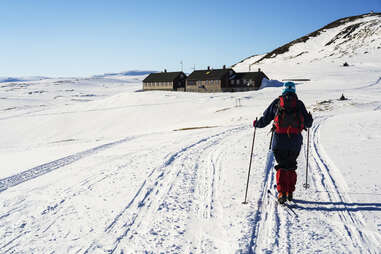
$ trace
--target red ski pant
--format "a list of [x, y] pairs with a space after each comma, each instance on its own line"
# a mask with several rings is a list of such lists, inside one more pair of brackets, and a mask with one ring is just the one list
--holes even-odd
[[277, 187], [277, 191], [285, 193], [286, 192], [294, 192], [297, 179], [297, 176], [295, 170], [290, 170], [278, 169], [276, 175]]

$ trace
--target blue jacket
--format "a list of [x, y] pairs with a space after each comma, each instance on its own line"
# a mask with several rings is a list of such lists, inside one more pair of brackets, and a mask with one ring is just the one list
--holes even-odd
[[[303, 138], [301, 133], [297, 134], [290, 134], [290, 136], [287, 134], [279, 134], [274, 132], [274, 135], [272, 145], [272, 150], [287, 150], [300, 151], [301, 147], [303, 143]], [[279, 102], [279, 98], [274, 100], [264, 112], [262, 117], [256, 122], [255, 127], [262, 128], [268, 125], [272, 121], [273, 121], [277, 112]], [[298, 100], [298, 109], [302, 114], [304, 118], [304, 122], [305, 128], [311, 128], [313, 120], [311, 114], [307, 112], [304, 103], [300, 100]]]

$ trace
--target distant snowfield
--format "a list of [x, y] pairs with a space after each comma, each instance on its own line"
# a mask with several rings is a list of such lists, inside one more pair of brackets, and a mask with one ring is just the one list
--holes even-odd
[[[305, 145], [299, 158], [298, 181], [292, 210], [279, 206], [267, 192], [274, 184], [273, 158], [270, 153], [266, 164], [268, 146], [270, 139], [269, 128], [257, 130], [248, 197], [249, 205], [243, 205], [253, 130], [252, 123], [281, 92], [280, 87], [270, 87], [255, 91], [240, 93], [210, 93], [206, 94], [158, 91], [140, 92], [142, 76], [116, 76], [87, 78], [53, 79], [0, 83], [0, 154], [1, 158], [0, 183], [0, 253], [181, 253], [381, 253], [381, 174], [379, 170], [381, 133], [381, 50], [372, 53], [351, 58], [349, 67], [341, 67], [343, 60], [314, 62], [307, 64], [270, 63], [259, 66], [271, 79], [310, 79], [311, 81], [297, 82], [297, 93], [316, 119], [310, 131], [309, 189], [304, 190], [307, 146]], [[235, 70], [247, 71], [249, 62], [242, 62]], [[337, 100], [343, 93], [350, 100], [342, 101]], [[241, 103], [241, 107], [235, 107], [237, 98]]]

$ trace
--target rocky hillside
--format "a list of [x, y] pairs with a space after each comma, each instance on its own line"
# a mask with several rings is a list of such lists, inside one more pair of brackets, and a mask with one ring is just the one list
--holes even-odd
[[263, 55], [256, 55], [245, 59], [233, 66], [234, 68], [242, 69], [251, 66], [285, 61], [296, 64], [312, 62], [324, 59], [336, 59], [344, 57], [351, 57], [362, 54], [368, 54], [377, 51], [381, 51], [381, 13], [370, 13], [366, 14], [339, 19], [325, 26], [320, 29], [288, 43], [270, 52]]

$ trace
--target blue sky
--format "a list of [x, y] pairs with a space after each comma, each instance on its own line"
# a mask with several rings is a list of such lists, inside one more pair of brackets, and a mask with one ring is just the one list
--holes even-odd
[[217, 68], [225, 64], [229, 66], [251, 55], [264, 53], [315, 30], [337, 19], [366, 13], [370, 11], [381, 12], [381, 0], [335, 0], [327, 1], [323, 0], [261, 1], [254, 0], [218, 1], [173, 1], [169, 0], [153, 1], [147, 0], [133, 1], [111, 0], [105, 1], [91, 0], [64, 1], [36, 0], [0, 0], [0, 76], [28, 76], [32, 75], [57, 76], [84, 76], [129, 70], [160, 70], [177, 71], [181, 69], [181, 60], [185, 72], [191, 72], [194, 66], [199, 70], [210, 66]]

